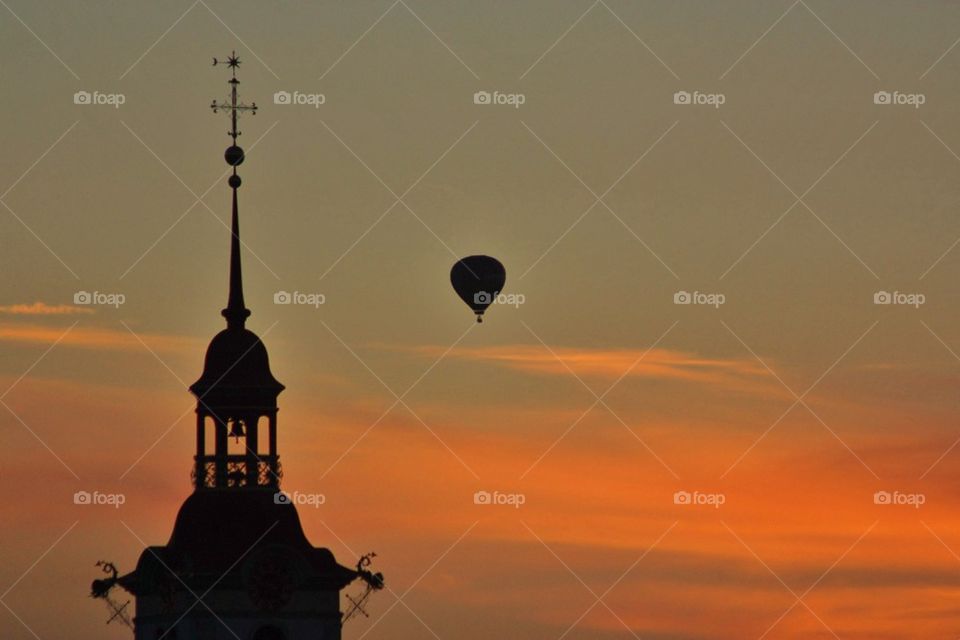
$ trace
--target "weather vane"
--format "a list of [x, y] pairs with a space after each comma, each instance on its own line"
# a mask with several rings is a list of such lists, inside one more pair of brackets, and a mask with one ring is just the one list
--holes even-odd
[[362, 556], [357, 563], [357, 575], [362, 579], [365, 584], [364, 592], [355, 597], [348, 595], [345, 597], [350, 601], [351, 606], [343, 616], [342, 622], [345, 623], [359, 614], [365, 617], [370, 617], [364, 606], [372, 593], [381, 589], [385, 586], [383, 574], [379, 572], [373, 573], [368, 568], [371, 564], [373, 558], [377, 555], [374, 551]]
[[238, 89], [239, 81], [236, 76], [237, 69], [241, 63], [235, 51], [224, 61], [214, 57], [213, 66], [226, 64], [230, 69], [232, 74], [229, 82], [231, 89], [229, 102], [218, 102], [215, 98], [210, 106], [214, 114], [222, 110], [229, 112], [231, 123], [231, 128], [228, 132], [234, 143], [225, 151], [225, 159], [229, 165], [233, 167], [233, 174], [228, 181], [230, 186], [235, 189], [240, 186], [240, 179], [236, 172], [236, 167], [244, 161], [244, 150], [236, 144], [237, 138], [242, 133], [236, 128], [239, 114], [245, 112], [255, 115], [258, 107], [255, 102], [248, 105], [238, 101]]

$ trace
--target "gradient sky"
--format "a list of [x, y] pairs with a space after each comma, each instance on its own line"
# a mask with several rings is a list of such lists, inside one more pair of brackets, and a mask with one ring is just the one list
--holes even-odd
[[[263, 337], [281, 382], [280, 445], [286, 490], [325, 494], [324, 506], [300, 510], [309, 538], [348, 565], [372, 549], [391, 589], [372, 598], [369, 618], [348, 623], [343, 638], [535, 639], [948, 638], [960, 628], [960, 432], [957, 421], [960, 384], [960, 217], [960, 6], [952, 2], [786, 0], [645, 2], [618, 0], [243, 2], [1, 2], [0, 7], [0, 239], [0, 435], [0, 638], [129, 638], [87, 594], [99, 559], [131, 571], [144, 545], [166, 543], [178, 508], [190, 491], [194, 382], [226, 299], [229, 197], [222, 157], [228, 121], [209, 112], [210, 100], [226, 96], [228, 75], [209, 60], [238, 50], [242, 97], [261, 109], [240, 123], [247, 154], [240, 196], [248, 326]], [[494, 306], [481, 326], [449, 288], [448, 272], [457, 256], [496, 255], [508, 269], [506, 292], [524, 295], [522, 306]], [[122, 508], [72, 504], [78, 490], [124, 494]], [[524, 494], [523, 507], [474, 505], [480, 490]], [[677, 291], [723, 293], [721, 307], [673, 304]], [[524, 94], [522, 107], [473, 104], [476, 91]], [[77, 291], [123, 294], [123, 306], [75, 306]], [[674, 104], [676, 91], [724, 94], [722, 107]], [[277, 291], [324, 294], [321, 307], [273, 304]], [[721, 507], [674, 504], [677, 490], [724, 495]], [[123, 106], [73, 104], [76, 91], [123, 94]], [[322, 106], [273, 104], [276, 91], [325, 95]], [[874, 104], [877, 90], [925, 96], [923, 106]], [[924, 496], [922, 507], [874, 504], [877, 491]], [[879, 291], [924, 295], [921, 306], [873, 304]]]

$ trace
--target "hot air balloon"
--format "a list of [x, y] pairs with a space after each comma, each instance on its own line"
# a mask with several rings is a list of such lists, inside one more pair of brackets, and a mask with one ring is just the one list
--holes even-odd
[[452, 286], [458, 295], [474, 312], [477, 316], [477, 322], [482, 322], [482, 317], [485, 311], [497, 297], [504, 286], [506, 275], [504, 266], [497, 259], [484, 255], [472, 255], [464, 258], [456, 262], [451, 269], [450, 276]]

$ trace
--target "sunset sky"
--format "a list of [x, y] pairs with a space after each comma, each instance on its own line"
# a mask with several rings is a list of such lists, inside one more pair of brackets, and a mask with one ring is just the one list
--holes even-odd
[[[240, 212], [248, 323], [269, 348], [273, 373], [288, 389], [279, 397], [279, 446], [286, 490], [325, 496], [321, 507], [299, 507], [307, 536], [349, 566], [371, 550], [389, 588], [372, 596], [366, 617], [345, 624], [344, 639], [528, 640], [901, 639], [955, 638], [960, 628], [960, 91], [960, 4], [943, 0], [679, 0], [458, 0], [74, 2], [0, 0], [0, 273], [0, 482], [0, 639], [15, 640], [130, 638], [87, 593], [101, 559], [130, 572], [145, 545], [164, 545], [191, 486], [195, 400], [189, 393], [226, 301], [230, 196], [223, 159], [229, 121], [208, 105], [227, 96], [227, 72], [210, 61], [238, 51], [241, 99], [259, 104], [257, 116], [243, 118]], [[449, 287], [450, 266], [471, 253], [495, 255], [507, 268], [506, 292], [523, 303], [492, 305], [481, 325]], [[123, 495], [123, 506], [73, 504], [78, 490]], [[520, 506], [474, 504], [481, 491], [510, 495]], [[312, 295], [323, 304], [274, 304], [278, 292]], [[81, 291], [118, 304], [75, 304]]]

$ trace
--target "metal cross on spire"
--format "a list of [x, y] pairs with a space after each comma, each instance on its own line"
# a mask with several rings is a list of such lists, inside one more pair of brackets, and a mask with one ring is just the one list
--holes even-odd
[[251, 115], [256, 115], [257, 107], [255, 101], [249, 105], [238, 101], [237, 87], [239, 82], [236, 76], [237, 69], [241, 63], [235, 51], [225, 60], [221, 60], [215, 57], [213, 59], [213, 65], [226, 65], [230, 68], [232, 76], [228, 82], [231, 86], [230, 102], [218, 102], [215, 98], [210, 105], [214, 113], [224, 110], [229, 112], [231, 119], [231, 129], [228, 133], [236, 144], [236, 139], [241, 133], [237, 128], [238, 113], [250, 111]]

